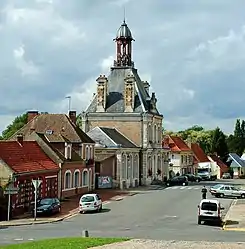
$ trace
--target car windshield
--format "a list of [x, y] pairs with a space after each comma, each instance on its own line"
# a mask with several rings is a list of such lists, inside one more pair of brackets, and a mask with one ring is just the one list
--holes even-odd
[[51, 205], [53, 203], [53, 199], [42, 199], [39, 203], [39, 205]]
[[213, 189], [217, 189], [221, 187], [223, 185], [220, 184], [218, 184], [211, 187]]
[[94, 201], [94, 196], [85, 196], [81, 198], [81, 202], [90, 202]]
[[198, 173], [208, 173], [208, 169], [206, 168], [202, 169], [198, 169]]
[[203, 202], [201, 208], [203, 210], [213, 211], [217, 211], [217, 204], [215, 203]]

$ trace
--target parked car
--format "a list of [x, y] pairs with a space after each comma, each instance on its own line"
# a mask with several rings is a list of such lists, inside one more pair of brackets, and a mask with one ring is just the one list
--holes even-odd
[[[36, 211], [37, 216], [46, 215], [50, 215], [58, 213], [60, 213], [61, 209], [61, 205], [59, 200], [57, 199], [59, 198], [44, 198], [39, 200], [38, 199], [37, 206], [37, 213]], [[34, 208], [33, 210], [33, 215], [34, 213]]]
[[175, 176], [175, 177], [168, 179], [166, 183], [167, 186], [181, 185], [186, 186], [184, 185], [188, 185], [188, 178], [185, 176]]
[[209, 190], [209, 191], [211, 195], [215, 195], [216, 191], [216, 189], [217, 189], [222, 186], [224, 186], [224, 184], [218, 184], [211, 186]]
[[202, 179], [200, 176], [192, 174], [185, 174], [182, 176], [186, 176], [188, 179], [188, 181], [193, 182], [200, 182]]
[[215, 191], [213, 195], [216, 197], [221, 197], [219, 198], [228, 197], [245, 198], [245, 190], [240, 189], [234, 186], [228, 185], [225, 185], [218, 187]]
[[102, 201], [99, 195], [97, 194], [85, 194], [80, 198], [79, 205], [79, 211], [80, 213], [84, 213], [90, 211], [95, 211], [99, 212], [102, 211]]
[[218, 200], [210, 199], [203, 199], [198, 206], [198, 222], [199, 226], [202, 222], [202, 221], [207, 222], [217, 222], [220, 226], [222, 223], [222, 217], [221, 210], [224, 210], [224, 206], [223, 208]]
[[231, 179], [231, 174], [229, 173], [223, 173], [222, 178], [223, 179]]

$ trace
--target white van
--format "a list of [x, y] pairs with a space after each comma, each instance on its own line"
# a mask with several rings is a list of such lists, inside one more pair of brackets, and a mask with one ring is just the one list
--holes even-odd
[[220, 226], [222, 223], [222, 217], [221, 210], [224, 210], [224, 207], [222, 207], [219, 201], [214, 199], [203, 199], [198, 206], [198, 222], [199, 226], [202, 222], [202, 221], [213, 222], [217, 222]]

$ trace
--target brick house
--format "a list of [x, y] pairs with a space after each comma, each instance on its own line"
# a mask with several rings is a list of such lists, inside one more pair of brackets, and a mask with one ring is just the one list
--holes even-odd
[[210, 163], [210, 160], [203, 150], [199, 145], [200, 144], [195, 143], [191, 143], [190, 146], [190, 147], [193, 152], [194, 156], [194, 172], [197, 173], [197, 171], [198, 163]]
[[194, 172], [193, 163], [193, 153], [192, 151], [184, 141], [180, 137], [168, 135], [164, 137], [162, 145], [163, 144], [169, 147], [170, 148], [169, 157], [169, 171], [170, 177], [177, 173], [182, 174], [188, 173], [192, 173]]
[[95, 146], [95, 151], [96, 173], [101, 176], [111, 176], [113, 183], [113, 187], [123, 189], [131, 187], [138, 187], [139, 181], [139, 153], [140, 149], [135, 143], [131, 141], [126, 137], [119, 131], [117, 129], [105, 127], [95, 127], [87, 133], [96, 143]]
[[28, 123], [9, 139], [11, 140], [15, 139], [18, 134], [22, 134], [24, 141], [36, 141], [50, 158], [58, 165], [60, 169], [58, 181], [59, 193], [59, 198], [63, 198], [87, 192], [94, 188], [94, 141], [88, 136], [78, 127], [76, 125], [76, 111], [70, 111], [69, 115], [61, 114], [52, 114], [42, 113], [40, 114], [36, 111], [30, 111], [28, 114]]
[[[97, 79], [97, 91], [87, 109], [80, 114], [81, 123], [80, 121], [81, 129], [86, 133], [96, 127], [102, 127], [115, 128], [119, 131], [126, 137], [140, 148], [140, 166], [139, 171], [140, 179], [140, 185], [147, 185], [151, 184], [152, 180], [157, 177], [158, 168], [168, 169], [168, 164], [165, 160], [166, 154], [161, 145], [162, 139], [162, 127], [163, 115], [158, 111], [156, 93], [150, 93], [150, 84], [146, 81], [142, 81], [132, 59], [132, 41], [134, 41], [131, 31], [125, 22], [119, 27], [115, 40], [117, 46], [116, 57], [114, 64], [108, 76], [100, 75]], [[147, 173], [151, 171], [151, 176]], [[165, 175], [167, 172], [163, 172]]]
[[40, 186], [38, 190], [38, 197], [42, 198], [47, 197], [58, 197], [58, 174], [60, 169], [59, 166], [50, 159], [38, 144], [37, 142], [33, 141], [23, 141], [23, 136], [18, 136], [16, 141], [0, 141], [0, 175], [9, 181], [13, 181], [13, 184], [20, 189], [18, 194], [12, 196], [13, 215], [20, 214], [25, 212], [29, 210], [30, 205], [34, 200], [34, 187], [32, 183], [32, 179], [38, 179], [42, 180], [42, 184]]

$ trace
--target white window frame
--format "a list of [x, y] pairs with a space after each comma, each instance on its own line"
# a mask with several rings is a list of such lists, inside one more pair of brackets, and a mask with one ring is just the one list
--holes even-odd
[[[72, 174], [71, 170], [66, 170], [65, 174], [64, 175], [64, 188], [65, 190], [73, 188], [72, 187], [72, 182], [73, 178], [72, 180]], [[70, 184], [69, 185], [71, 186], [66, 186], [66, 178], [67, 174], [70, 174]]]
[[[78, 188], [80, 185], [80, 183], [81, 179], [80, 181], [81, 173], [79, 169], [76, 169], [73, 174], [73, 186], [74, 188]], [[75, 182], [76, 176], [75, 178], [76, 174], [77, 172], [78, 174], [78, 183], [76, 187]]]
[[[88, 185], [88, 181], [89, 173], [88, 169], [83, 169], [82, 174], [82, 185], [83, 187], [87, 187]], [[84, 183], [84, 173], [87, 172], [87, 184]]]
[[65, 158], [67, 159], [71, 159], [72, 149], [72, 144], [65, 143]]

